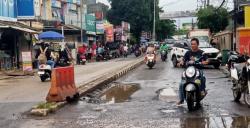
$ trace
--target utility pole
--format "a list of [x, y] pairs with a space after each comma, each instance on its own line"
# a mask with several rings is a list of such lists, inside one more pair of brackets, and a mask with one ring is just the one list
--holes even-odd
[[207, 6], [211, 5], [210, 4], [210, 0], [207, 0]]
[[206, 0], [202, 1], [204, 2], [203, 5], [204, 3], [204, 8], [208, 7], [207, 6], [207, 1]]
[[152, 40], [155, 41], [156, 39], [155, 27], [156, 17], [155, 19], [156, 13], [156, 0], [154, 0], [154, 16], [153, 27], [153, 31]]
[[80, 15], [81, 19], [80, 22], [81, 20], [81, 43], [83, 43], [83, 26], [82, 28], [83, 24], [83, 0], [81, 0], [80, 3], [80, 13], [81, 17]]
[[234, 49], [231, 49], [235, 51], [236, 49], [236, 36], [237, 22], [238, 16], [237, 18], [238, 8], [238, 0], [234, 0], [234, 9], [233, 22], [234, 20], [233, 24], [234, 22], [233, 27], [233, 41], [232, 48]]

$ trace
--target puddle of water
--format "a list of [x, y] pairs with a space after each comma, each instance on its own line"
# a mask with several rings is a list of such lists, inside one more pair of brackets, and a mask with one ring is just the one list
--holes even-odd
[[184, 128], [249, 128], [250, 126], [250, 117], [205, 117], [203, 118], [180, 118], [180, 125]]
[[131, 95], [140, 89], [140, 88], [139, 84], [117, 84], [106, 91], [100, 96], [101, 100], [102, 100], [109, 104], [116, 103], [120, 103], [128, 101]]

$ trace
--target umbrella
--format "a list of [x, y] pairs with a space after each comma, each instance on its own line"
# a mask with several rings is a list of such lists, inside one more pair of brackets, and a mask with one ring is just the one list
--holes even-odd
[[38, 38], [41, 39], [55, 40], [59, 40], [64, 39], [64, 36], [59, 33], [52, 31], [48, 31], [44, 32], [40, 34], [39, 34]]

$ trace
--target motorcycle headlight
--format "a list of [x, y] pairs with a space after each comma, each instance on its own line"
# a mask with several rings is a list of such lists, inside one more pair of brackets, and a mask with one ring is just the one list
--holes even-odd
[[247, 62], [247, 67], [249, 71], [250, 69], [250, 59], [248, 59]]
[[187, 77], [191, 78], [195, 76], [196, 75], [196, 71], [194, 67], [190, 67], [186, 69], [185, 73]]

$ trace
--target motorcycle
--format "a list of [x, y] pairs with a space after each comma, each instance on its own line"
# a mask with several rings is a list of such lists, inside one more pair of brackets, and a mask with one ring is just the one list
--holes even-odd
[[166, 61], [167, 57], [167, 51], [166, 50], [162, 50], [161, 53], [161, 57], [162, 61]]
[[46, 79], [51, 78], [52, 67], [49, 65], [45, 64], [41, 64], [39, 67], [38, 72], [38, 74], [42, 82], [45, 82]]
[[200, 61], [202, 58], [201, 56], [201, 58], [195, 61], [192, 61], [188, 62], [186, 69], [183, 73], [182, 76], [183, 88], [182, 88], [184, 93], [184, 97], [187, 102], [188, 110], [190, 111], [194, 110], [200, 106], [200, 101], [206, 96], [206, 92], [205, 94], [202, 94], [200, 90], [201, 86], [201, 78], [204, 77], [201, 71], [197, 66], [202, 66], [202, 63], [201, 65]]
[[104, 60], [104, 59], [103, 55], [98, 53], [96, 57], [96, 61], [98, 62], [102, 60]]
[[249, 58], [245, 57], [247, 56], [241, 55], [238, 53], [234, 51], [230, 51], [232, 52], [229, 52], [229, 56], [227, 64], [226, 63], [229, 73], [231, 68], [232, 63], [240, 63], [247, 62], [245, 61]]
[[128, 54], [127, 50], [126, 52], [125, 50], [123, 53], [124, 58], [127, 58]]
[[234, 63], [231, 64], [231, 67], [230, 72], [233, 84], [232, 91], [233, 91], [234, 101], [239, 102], [239, 101], [243, 94], [244, 100], [244, 101], [250, 108], [250, 59], [248, 59], [245, 65], [241, 68], [242, 65], [238, 65]]
[[135, 53], [134, 53], [136, 57], [139, 57], [141, 54], [140, 50], [135, 50]]
[[147, 53], [146, 58], [146, 65], [151, 69], [152, 69], [156, 62], [155, 59], [155, 54], [153, 53]]
[[85, 65], [86, 63], [86, 58], [85, 54], [81, 54], [83, 55], [80, 55], [80, 64]]

